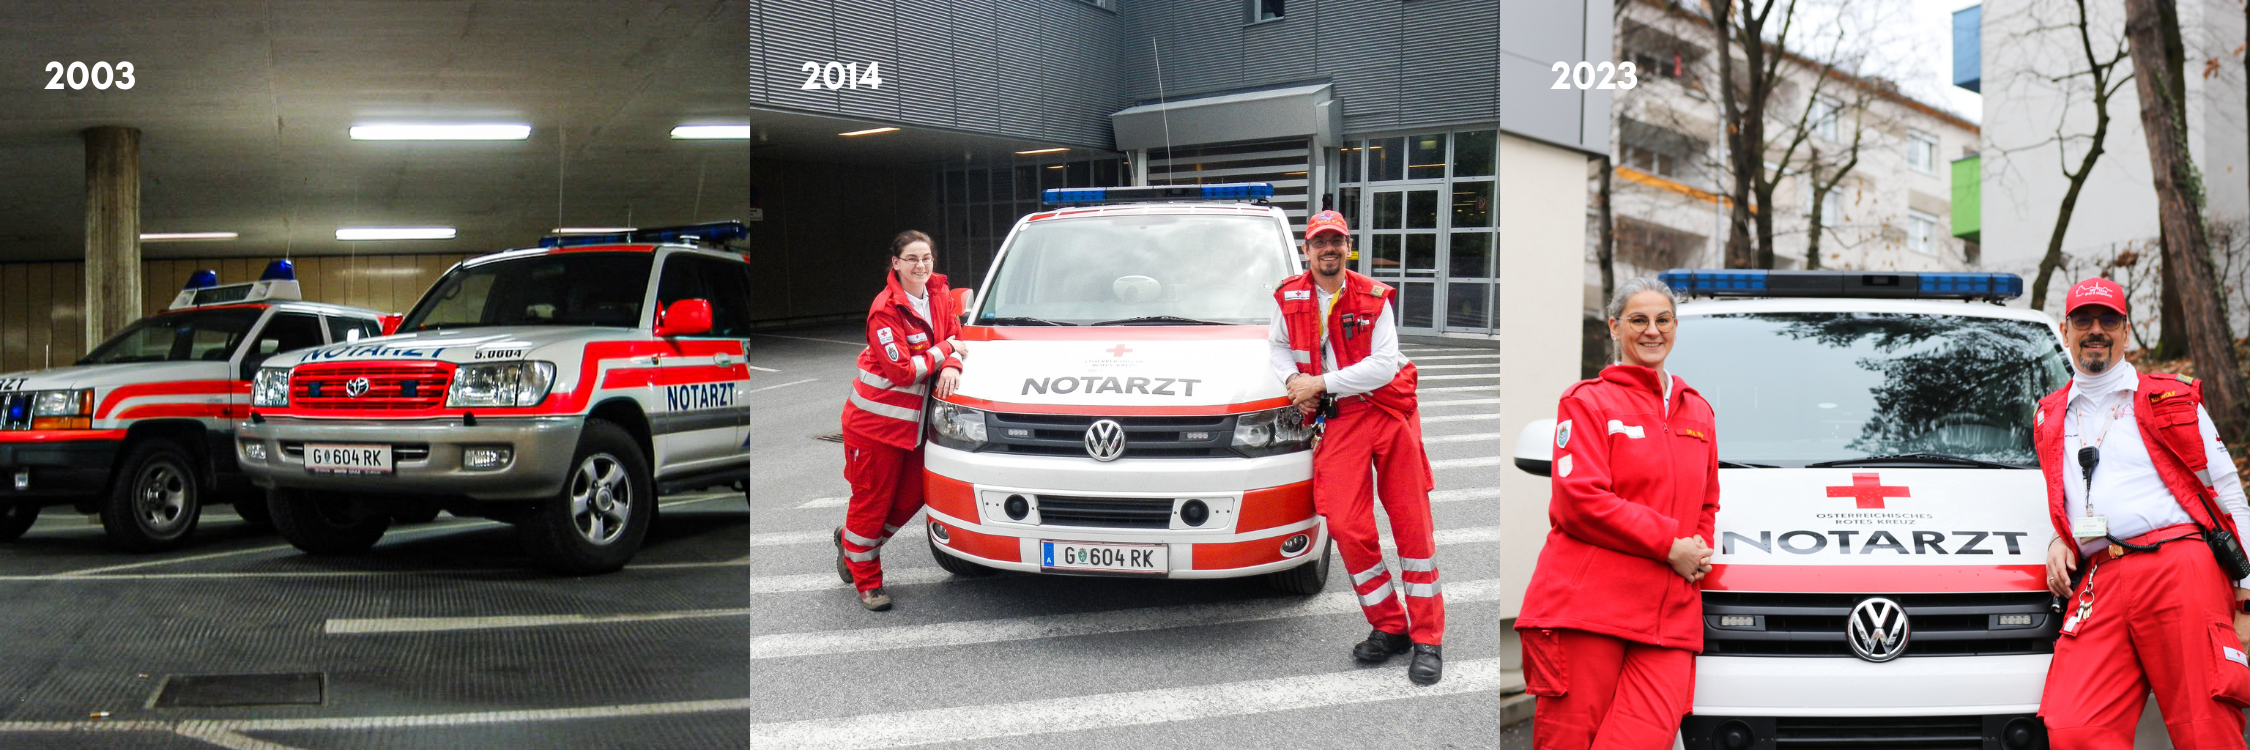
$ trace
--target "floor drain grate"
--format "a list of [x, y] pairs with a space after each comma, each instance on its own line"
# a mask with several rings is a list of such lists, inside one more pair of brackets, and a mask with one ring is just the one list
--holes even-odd
[[325, 679], [323, 672], [214, 675], [168, 675], [149, 704], [153, 708], [180, 707], [210, 707], [284, 705], [320, 705], [324, 703]]
[[818, 440], [837, 443], [842, 443], [844, 439], [844, 435], [840, 432], [831, 434], [813, 436], [813, 439]]

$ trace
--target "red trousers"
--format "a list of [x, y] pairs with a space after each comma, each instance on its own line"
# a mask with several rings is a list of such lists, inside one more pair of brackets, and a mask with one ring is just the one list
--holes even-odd
[[845, 477], [852, 488], [843, 533], [843, 549], [857, 589], [863, 591], [883, 586], [879, 548], [924, 506], [923, 452], [919, 449], [908, 450], [860, 437], [847, 430], [844, 434], [844, 448], [847, 460]]
[[[2047, 724], [2050, 747], [2059, 750], [2106, 749], [2129, 750], [2148, 693], [2153, 691], [2174, 747], [2183, 749], [2245, 748], [2243, 707], [2250, 703], [2250, 663], [2234, 633], [2230, 608], [2234, 594], [2205, 544], [2196, 538], [2162, 544], [2158, 551], [2108, 559], [2100, 554], [2064, 612], [2066, 626], [2090, 595], [2091, 603], [2073, 635], [2059, 637], [2047, 676], [2039, 714]], [[2129, 541], [2165, 539], [2195, 530], [2182, 524]]]
[[1670, 750], [1693, 701], [1694, 654], [1684, 649], [1664, 648], [1575, 629], [1531, 629], [1521, 631], [1528, 692], [1538, 696], [1533, 727], [1534, 750]]
[[[1340, 403], [1337, 418], [1329, 419], [1314, 456], [1313, 498], [1342, 557], [1369, 622], [1376, 628], [1392, 634], [1408, 634], [1413, 643], [1442, 645], [1444, 610], [1434, 558], [1434, 534], [1429, 499], [1432, 482], [1416, 413], [1397, 419], [1361, 399]], [[1399, 586], [1393, 583], [1382, 552], [1372, 504], [1380, 496], [1400, 560]], [[1405, 596], [1404, 608], [1399, 601], [1400, 588]]]

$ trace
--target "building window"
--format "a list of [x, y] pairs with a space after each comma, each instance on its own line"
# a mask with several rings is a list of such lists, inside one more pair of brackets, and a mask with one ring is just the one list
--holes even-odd
[[1841, 105], [1833, 100], [1823, 97], [1814, 99], [1811, 105], [1808, 120], [1813, 134], [1821, 138], [1832, 141], [1837, 139], [1837, 121]]
[[1253, 22], [1259, 22], [1277, 19], [1284, 17], [1284, 0], [1251, 0], [1253, 8]]
[[1908, 138], [1908, 161], [1911, 168], [1920, 173], [1935, 174], [1936, 154], [1938, 150], [1938, 142], [1936, 136], [1916, 130], [1910, 130]]
[[[1842, 205], [1848, 198], [1850, 189], [1848, 182], [1838, 184], [1823, 197], [1820, 208], [1820, 223], [1823, 228], [1834, 229], [1843, 223]], [[1800, 208], [1801, 213], [1809, 215], [1812, 209], [1814, 190], [1810, 176], [1804, 178], [1803, 204]]]
[[1937, 220], [1935, 216], [1923, 212], [1909, 210], [1908, 247], [1915, 252], [1927, 255], [1936, 255], [1935, 239], [1937, 227]]
[[1620, 126], [1619, 164], [1637, 171], [1699, 187], [1705, 186], [1701, 159], [1708, 148], [1704, 141], [1667, 129], [1625, 117]]

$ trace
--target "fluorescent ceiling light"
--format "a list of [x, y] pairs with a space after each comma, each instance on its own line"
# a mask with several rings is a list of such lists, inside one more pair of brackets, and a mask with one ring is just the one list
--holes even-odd
[[172, 232], [170, 233], [143, 233], [139, 235], [140, 241], [145, 242], [220, 241], [236, 240], [239, 234], [235, 232]]
[[602, 234], [621, 233], [635, 231], [635, 227], [560, 227], [550, 230], [550, 234], [561, 235], [594, 234]]
[[1066, 147], [1057, 147], [1053, 148], [1021, 151], [1014, 152], [1019, 155], [1034, 155], [1063, 152], [1070, 150]]
[[840, 133], [838, 135], [848, 137], [887, 133], [900, 130], [900, 128], [894, 127], [881, 127], [869, 129]]
[[349, 128], [352, 140], [526, 140], [532, 127], [527, 124], [382, 124], [378, 125], [359, 125]]
[[454, 227], [343, 227], [336, 230], [335, 239], [342, 241], [396, 240], [454, 239], [457, 231]]
[[684, 125], [675, 127], [670, 134], [673, 139], [714, 139], [747, 140], [750, 136], [750, 126], [746, 124], [739, 125]]

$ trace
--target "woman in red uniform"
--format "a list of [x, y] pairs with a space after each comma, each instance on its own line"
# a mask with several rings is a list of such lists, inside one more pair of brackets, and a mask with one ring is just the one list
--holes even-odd
[[836, 530], [839, 576], [856, 587], [862, 606], [875, 612], [890, 609], [890, 599], [882, 585], [879, 548], [923, 507], [922, 420], [928, 395], [948, 396], [956, 386], [961, 364], [955, 353], [960, 323], [948, 295], [946, 276], [935, 274], [932, 238], [920, 231], [907, 230], [892, 240], [890, 266], [885, 290], [874, 299], [865, 322], [866, 348], [859, 354], [857, 378], [842, 414], [845, 476], [852, 489], [845, 525]]
[[1522, 638], [1528, 691], [1539, 697], [1533, 730], [1535, 747], [1544, 750], [1599, 748], [1663, 750], [1670, 748], [1692, 700], [1694, 654], [1701, 650], [1703, 626], [1698, 582], [1707, 571], [1719, 494], [1712, 408], [1699, 394], [1663, 369], [1678, 325], [1672, 289], [1654, 278], [1636, 278], [1622, 284], [1607, 307], [1608, 328], [1621, 349], [1622, 362], [1566, 390], [1559, 407], [1552, 472], [1551, 526], [1515, 626]]

